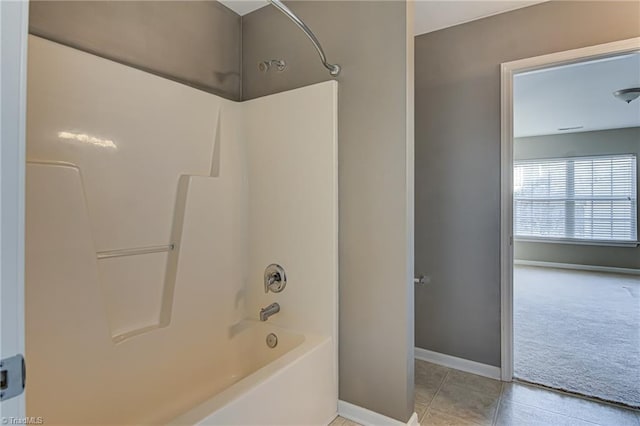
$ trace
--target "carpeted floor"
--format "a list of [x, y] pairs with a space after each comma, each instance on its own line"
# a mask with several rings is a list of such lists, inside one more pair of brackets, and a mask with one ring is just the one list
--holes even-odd
[[517, 378], [551, 387], [565, 390], [637, 407], [640, 407], [640, 276], [575, 271], [535, 267], [515, 266], [514, 271], [514, 371]]

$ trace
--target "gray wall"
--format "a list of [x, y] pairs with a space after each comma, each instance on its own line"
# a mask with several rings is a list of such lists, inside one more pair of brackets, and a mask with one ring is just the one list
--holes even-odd
[[[640, 158], [640, 127], [631, 128], [533, 137], [514, 138], [514, 158], [518, 160], [589, 155], [610, 154], [635, 154]], [[640, 247], [625, 247], [593, 246], [535, 242], [520, 242], [516, 241], [514, 245], [514, 259], [525, 260], [590, 265], [640, 269]], [[640, 179], [637, 186], [640, 187]]]
[[432, 276], [431, 284], [415, 291], [416, 343], [418, 347], [495, 366], [500, 366], [500, 84], [499, 64], [507, 61], [640, 36], [640, 2], [560, 2], [552, 1], [419, 36], [415, 45], [416, 75], [416, 236], [416, 272]]
[[[412, 57], [413, 49], [408, 49], [406, 7], [405, 2], [363, 1], [304, 1], [287, 3], [311, 28], [322, 43], [329, 60], [341, 64], [344, 70], [339, 77], [339, 215], [340, 237], [340, 399], [406, 422], [413, 411], [413, 307], [412, 260], [410, 234], [412, 209], [410, 205], [413, 180], [411, 176], [413, 139], [408, 145], [406, 136], [411, 134], [412, 126], [407, 129], [407, 101], [412, 96], [407, 63]], [[249, 99], [330, 79], [307, 37], [284, 16], [273, 8], [263, 8], [243, 17], [243, 82], [244, 98]], [[283, 73], [271, 72], [263, 75], [256, 67], [259, 60], [286, 59], [289, 68]]]
[[113, 60], [235, 100], [241, 99], [240, 53], [241, 43], [241, 17], [216, 1], [32, 1], [30, 5], [30, 33]]

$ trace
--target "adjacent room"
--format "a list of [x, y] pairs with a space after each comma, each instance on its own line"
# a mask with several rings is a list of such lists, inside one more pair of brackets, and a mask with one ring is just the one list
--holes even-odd
[[514, 376], [521, 380], [635, 407], [640, 406], [640, 254], [637, 231], [637, 160], [640, 150], [640, 89], [628, 89], [640, 86], [640, 54], [634, 53], [520, 73], [514, 77], [514, 176], [513, 180], [515, 256], [514, 267]]

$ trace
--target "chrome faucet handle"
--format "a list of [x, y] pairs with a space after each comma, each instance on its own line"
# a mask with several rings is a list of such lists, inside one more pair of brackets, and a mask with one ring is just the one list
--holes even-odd
[[275, 264], [271, 264], [265, 269], [264, 276], [264, 285], [265, 293], [268, 293], [270, 291], [277, 293], [283, 291], [286, 285], [286, 274], [283, 268], [279, 265]]

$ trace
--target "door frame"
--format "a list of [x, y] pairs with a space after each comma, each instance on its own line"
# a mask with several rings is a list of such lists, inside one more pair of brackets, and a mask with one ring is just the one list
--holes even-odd
[[[28, 19], [29, 3], [25, 0], [19, 1], [0, 1], [0, 31], [1, 37], [0, 62], [0, 214], [0, 358], [7, 358], [19, 354], [24, 354], [25, 341], [24, 316], [24, 302], [25, 192], [26, 102]], [[25, 397], [24, 393], [0, 403], [0, 417], [4, 424], [25, 418]]]
[[640, 51], [640, 37], [628, 39], [518, 60], [501, 64], [501, 165], [500, 234], [501, 318], [501, 380], [506, 381], [512, 381], [513, 377], [513, 234], [513, 117], [513, 76], [518, 73], [555, 66], [581, 62], [586, 60]]

